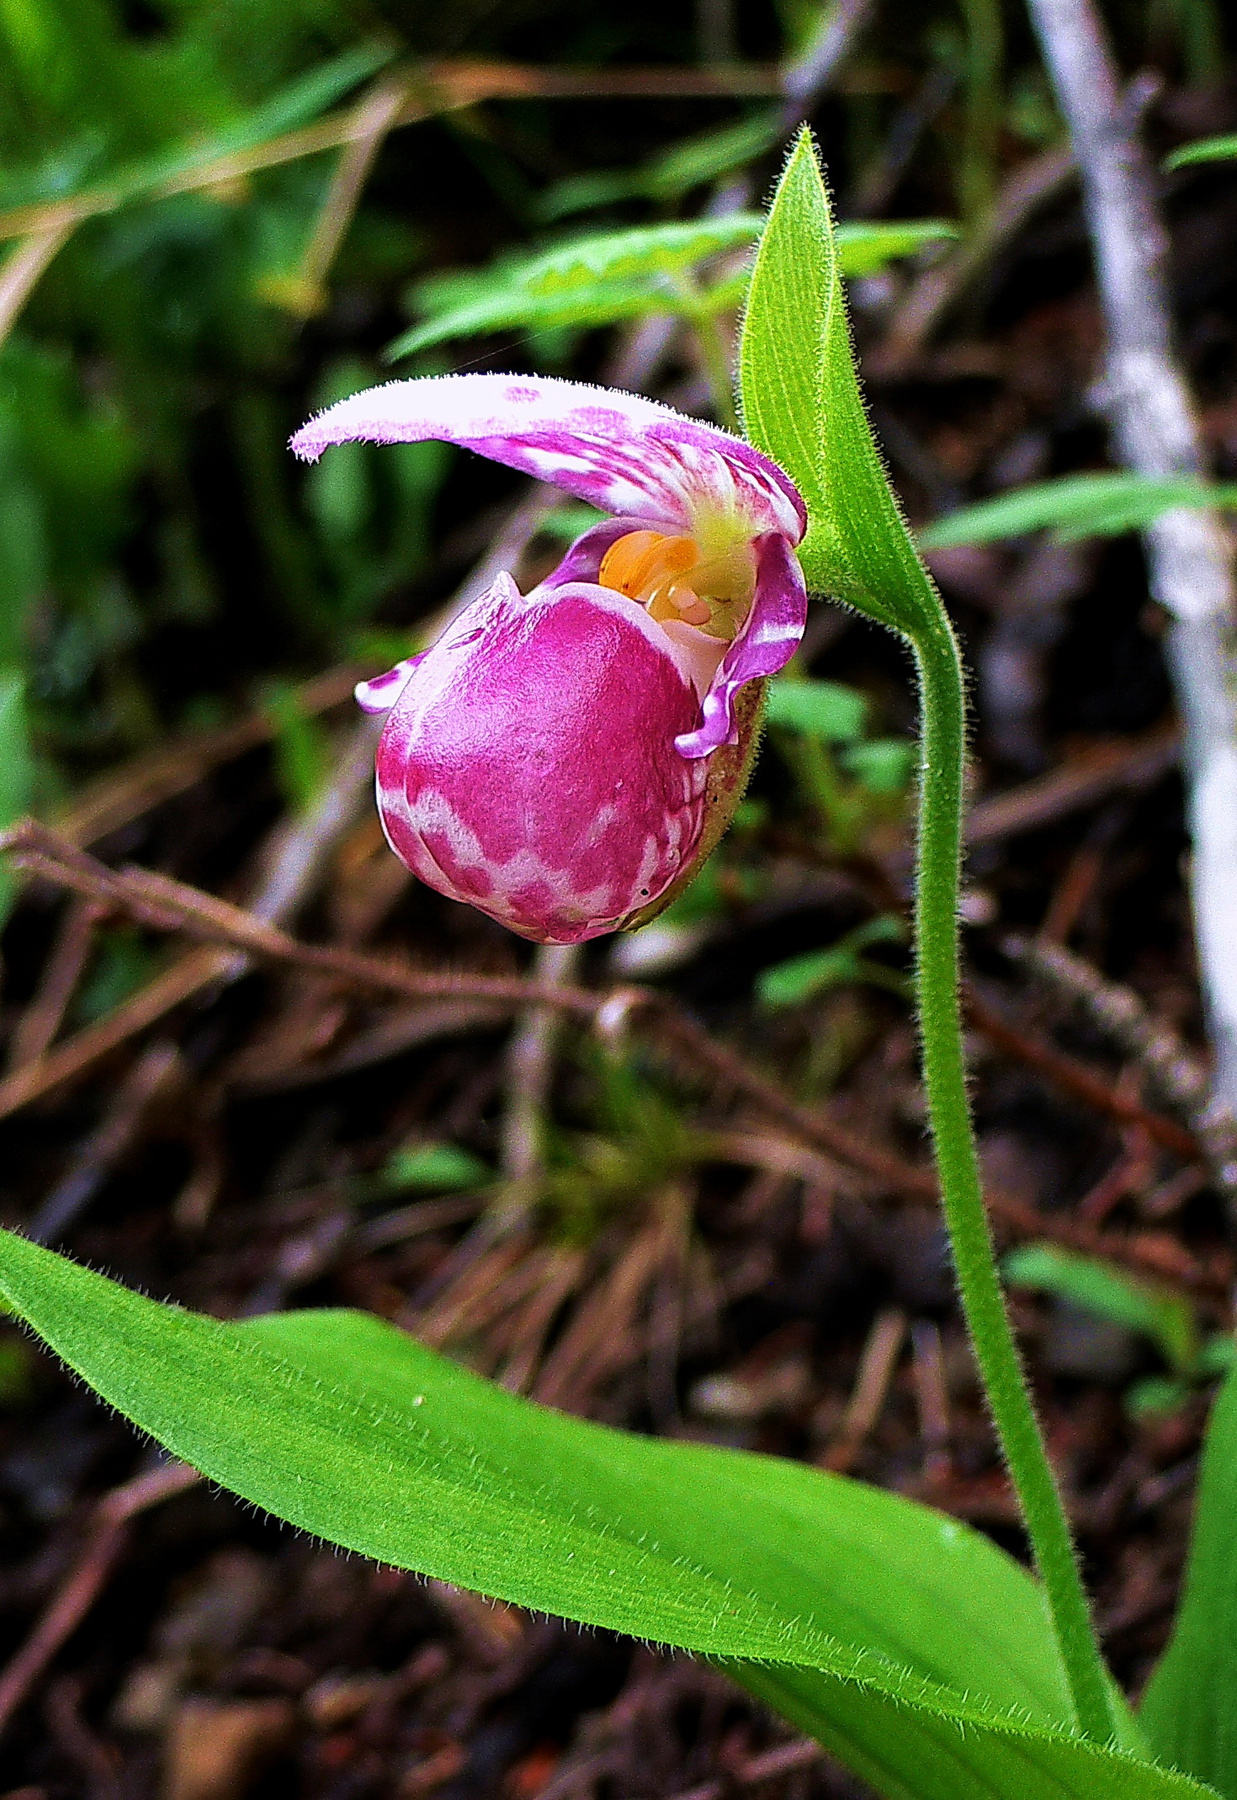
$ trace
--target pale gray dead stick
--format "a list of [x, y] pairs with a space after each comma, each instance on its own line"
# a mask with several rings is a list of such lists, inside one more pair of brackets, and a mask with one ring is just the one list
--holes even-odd
[[875, 0], [838, 0], [835, 5], [822, 9], [822, 21], [802, 55], [785, 68], [782, 79], [784, 102], [781, 123], [784, 136], [789, 136], [809, 115], [831, 84], [876, 11]]
[[[1188, 386], [1175, 349], [1164, 269], [1166, 239], [1154, 196], [1151, 168], [1134, 129], [1134, 108], [1123, 107], [1111, 49], [1090, 0], [1027, 0], [1062, 111], [1069, 126], [1082, 179], [1107, 337], [1106, 402], [1121, 463], [1151, 477], [1204, 473], [1204, 452]], [[1167, 654], [1183, 719], [1193, 857], [1192, 896], [1202, 988], [1214, 1058], [1210, 1111], [1217, 1120], [1237, 1121], [1237, 710], [1234, 705], [1232, 548], [1217, 514], [1183, 509], [1164, 514], [1145, 534], [1151, 591], [1171, 617]]]

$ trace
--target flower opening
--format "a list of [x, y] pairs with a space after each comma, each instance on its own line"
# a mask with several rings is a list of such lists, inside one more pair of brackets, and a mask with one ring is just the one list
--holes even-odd
[[456, 618], [431, 648], [357, 689], [361, 705], [388, 715], [377, 757], [378, 803], [388, 841], [421, 879], [540, 942], [574, 942], [645, 921], [689, 881], [724, 830], [742, 792], [754, 749], [760, 683], [786, 663], [803, 633], [807, 596], [794, 550], [807, 522], [802, 500], [784, 472], [741, 440], [639, 397], [562, 381], [480, 374], [395, 383], [341, 401], [295, 434], [292, 448], [311, 461], [331, 444], [362, 439], [383, 443], [442, 438], [538, 476], [616, 515], [577, 538], [552, 574], [525, 596], [507, 574]]

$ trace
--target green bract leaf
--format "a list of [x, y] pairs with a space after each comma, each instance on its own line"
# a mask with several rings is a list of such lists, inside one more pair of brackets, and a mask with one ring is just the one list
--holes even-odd
[[1233, 1524], [1237, 1511], [1237, 1373], [1229, 1375], [1213, 1410], [1207, 1434], [1184, 1595], [1170, 1644], [1147, 1690], [1140, 1718], [1154, 1751], [1168, 1761], [1203, 1778], [1229, 1800], [1237, 1796], [1237, 1559], [1233, 1552]]
[[786, 468], [798, 484], [809, 510], [809, 530], [799, 554], [810, 587], [846, 600], [881, 623], [912, 638], [941, 630], [940, 602], [917, 557], [871, 435], [855, 373], [840, 277], [841, 273], [829, 203], [810, 137], [805, 131], [797, 143], [778, 188], [754, 265], [740, 351], [740, 380], [745, 424], [752, 441]]
[[645, 190], [651, 199], [675, 200], [702, 184], [743, 166], [776, 144], [783, 133], [780, 107], [762, 110], [757, 116], [683, 141], [657, 157], [648, 165]]
[[1197, 1367], [1201, 1345], [1194, 1309], [1188, 1298], [1132, 1275], [1111, 1263], [1048, 1243], [1020, 1245], [1005, 1258], [1004, 1271], [1011, 1284], [1047, 1292], [1122, 1327], [1148, 1336], [1160, 1349], [1168, 1363], [1180, 1373], [1190, 1373]]
[[769, 109], [750, 119], [684, 140], [643, 167], [625, 170], [591, 171], [566, 178], [544, 191], [535, 205], [538, 216], [547, 222], [630, 198], [646, 198], [665, 202], [679, 199], [696, 187], [747, 163], [773, 145], [781, 134], [780, 109]]
[[920, 548], [929, 549], [990, 541], [1049, 527], [1062, 542], [1098, 535], [1115, 535], [1146, 526], [1166, 511], [1181, 507], [1237, 508], [1237, 484], [1212, 483], [1193, 477], [1151, 478], [1125, 473], [1099, 473], [1059, 478], [1030, 486], [963, 509], [933, 523], [919, 534]]
[[1177, 148], [1164, 159], [1164, 168], [1171, 170], [1198, 163], [1237, 158], [1237, 134], [1226, 134], [1197, 140]]
[[758, 215], [738, 215], [724, 219], [671, 223], [576, 238], [531, 258], [502, 261], [489, 270], [464, 272], [423, 282], [413, 299], [430, 316], [387, 348], [387, 360], [395, 360], [440, 342], [491, 331], [558, 326], [590, 328], [657, 313], [685, 314], [739, 304], [746, 287], [745, 271], [700, 293], [683, 288], [682, 277], [697, 264], [727, 250], [752, 243], [763, 225]]
[[1183, 1800], [1204, 1790], [1128, 1754], [1094, 1747], [1066, 1732], [1067, 1703], [1039, 1588], [1020, 1566], [975, 1531], [913, 1502], [790, 1462], [630, 1435], [550, 1412], [476, 1378], [374, 1318], [351, 1312], [301, 1312], [224, 1324], [151, 1301], [8, 1233], [0, 1234], [0, 1293], [109, 1403], [210, 1478], [300, 1528], [395, 1566], [408, 1567], [520, 1604], [721, 1658], [890, 1796], [931, 1800]]

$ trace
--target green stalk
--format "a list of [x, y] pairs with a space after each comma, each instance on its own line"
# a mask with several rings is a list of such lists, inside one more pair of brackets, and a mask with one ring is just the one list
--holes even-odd
[[919, 671], [922, 717], [916, 933], [923, 1066], [937, 1166], [963, 1308], [999, 1439], [1021, 1506], [1035, 1560], [1045, 1591], [1080, 1730], [1085, 1736], [1108, 1743], [1116, 1734], [1111, 1688], [1095, 1636], [1061, 1498], [1038, 1425], [1003, 1296], [983, 1196], [967, 1092], [959, 990], [958, 899], [965, 745], [965, 696], [960, 654], [947, 618], [941, 610], [931, 624], [921, 624], [914, 647]]

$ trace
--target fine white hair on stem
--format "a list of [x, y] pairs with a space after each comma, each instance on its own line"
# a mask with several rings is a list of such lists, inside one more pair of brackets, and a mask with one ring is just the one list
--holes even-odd
[[[1107, 338], [1105, 401], [1120, 462], [1146, 477], [1205, 473], [1203, 446], [1184, 371], [1176, 354], [1164, 268], [1165, 233], [1158, 213], [1150, 164], [1136, 133], [1138, 104], [1122, 104], [1114, 58], [1091, 0], [1028, 0], [1061, 111], [1067, 119], [1080, 172]], [[1192, 858], [1192, 896], [1199, 967], [1214, 1061], [1210, 1111], [1214, 1122], [1237, 1122], [1237, 707], [1234, 703], [1234, 593], [1231, 545], [1218, 514], [1182, 510], [1165, 513], [1144, 534], [1151, 592], [1171, 617], [1166, 652], [1184, 725]]]

